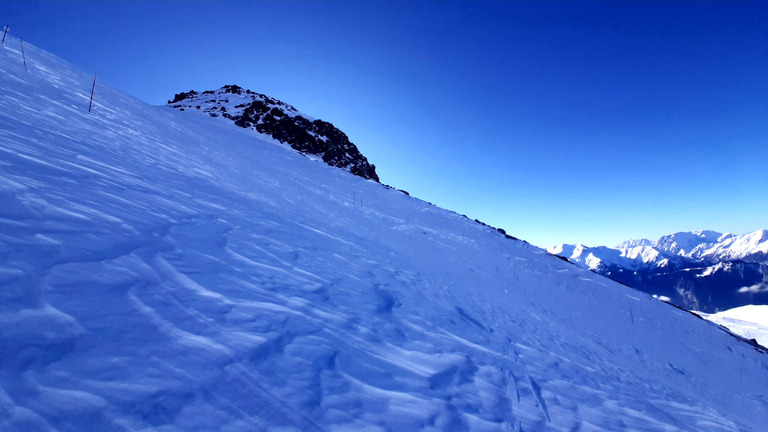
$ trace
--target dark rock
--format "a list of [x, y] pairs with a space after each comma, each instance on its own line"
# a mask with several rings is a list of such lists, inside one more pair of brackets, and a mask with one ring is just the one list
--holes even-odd
[[244, 90], [240, 87], [236, 85], [226, 85], [221, 88], [224, 89], [226, 93], [238, 94], [242, 94]]
[[[224, 94], [238, 95], [246, 102], [237, 104], [229, 111], [220, 103], [229, 103], [228, 99], [209, 98], [201, 101], [200, 94], [194, 91], [177, 94], [172, 102], [174, 108], [189, 107], [195, 106], [199, 110], [203, 102], [203, 111], [214, 117], [219, 116], [216, 110], [220, 111], [224, 117], [232, 119], [237, 126], [245, 128], [252, 128], [260, 133], [268, 135], [302, 153], [320, 156], [326, 164], [348, 170], [352, 174], [379, 182], [374, 165], [370, 164], [345, 134], [330, 123], [320, 120], [310, 120], [298, 114], [295, 108], [276, 99], [233, 85], [226, 85], [218, 91], [205, 91], [201, 95]], [[183, 101], [188, 105], [176, 104]], [[193, 101], [196, 105], [190, 105]]]
[[198, 95], [197, 91], [191, 90], [188, 92], [183, 92], [176, 94], [173, 100], [167, 102], [170, 104], [173, 103], [181, 102], [180, 101], [194, 97]]
[[567, 258], [559, 255], [550, 254], [553, 256], [561, 260], [566, 262], [571, 263]]

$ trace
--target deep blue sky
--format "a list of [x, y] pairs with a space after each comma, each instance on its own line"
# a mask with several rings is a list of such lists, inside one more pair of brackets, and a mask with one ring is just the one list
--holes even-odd
[[328, 120], [344, 131], [377, 168], [382, 181], [431, 202], [506, 229], [510, 233], [543, 247], [559, 242], [613, 245], [626, 238], [654, 238], [675, 231], [705, 229], [742, 233], [768, 227], [768, 2], [575, 2], [536, 1], [528, 2], [391, 1], [261, 2], [62, 2], [2, 1], [0, 17], [14, 35], [51, 52], [150, 103], [160, 105], [179, 91], [212, 89], [232, 83], [281, 99], [311, 116]]

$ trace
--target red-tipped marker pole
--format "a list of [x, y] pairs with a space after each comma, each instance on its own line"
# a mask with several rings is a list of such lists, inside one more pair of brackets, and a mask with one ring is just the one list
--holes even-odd
[[91, 112], [93, 99], [94, 92], [95, 88], [97, 74], [94, 74], [94, 79], [92, 89], [89, 106], [89, 110], [87, 111]]

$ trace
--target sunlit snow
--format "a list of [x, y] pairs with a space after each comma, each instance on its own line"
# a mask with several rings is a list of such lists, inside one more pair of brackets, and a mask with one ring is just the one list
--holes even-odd
[[87, 112], [92, 76], [27, 43], [25, 72], [17, 39], [9, 36], [0, 50], [0, 406], [0, 430], [11, 432], [50, 431], [290, 431], [333, 430], [614, 431], [761, 431], [768, 422], [768, 355], [708, 322], [573, 265], [462, 216], [305, 157], [254, 133], [199, 113], [150, 106], [102, 82], [97, 83], [92, 114]]
[[711, 321], [724, 326], [735, 333], [748, 339], [754, 339], [764, 347], [768, 347], [768, 305], [748, 305], [712, 314], [705, 314], [699, 312], [702, 316]]

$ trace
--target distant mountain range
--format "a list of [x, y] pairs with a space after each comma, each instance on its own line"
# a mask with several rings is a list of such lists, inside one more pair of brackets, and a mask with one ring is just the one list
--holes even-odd
[[361, 177], [379, 182], [375, 168], [342, 131], [329, 122], [313, 118], [296, 110], [293, 106], [263, 94], [244, 89], [236, 85], [226, 85], [219, 89], [199, 92], [193, 90], [176, 94], [173, 100], [168, 101], [169, 105], [182, 111], [191, 109], [203, 111], [213, 117], [222, 117], [232, 120], [237, 126], [253, 129], [291, 147], [303, 154], [318, 156], [329, 165], [341, 168]]
[[563, 257], [580, 266], [688, 309], [712, 313], [750, 304], [768, 304], [768, 230], [760, 230], [743, 235], [725, 234], [713, 231], [680, 232], [664, 236], [655, 241], [645, 239], [624, 241], [615, 247], [574, 245], [563, 244], [547, 249], [550, 253]]

